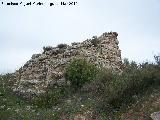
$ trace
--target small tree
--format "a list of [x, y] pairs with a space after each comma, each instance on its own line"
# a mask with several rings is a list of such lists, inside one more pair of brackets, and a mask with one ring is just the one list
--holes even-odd
[[43, 48], [44, 52], [52, 50], [54, 48], [51, 46], [44, 46]]
[[60, 49], [68, 47], [67, 46], [67, 44], [60, 44], [56, 46]]
[[82, 87], [84, 83], [89, 82], [96, 78], [97, 73], [97, 69], [94, 65], [87, 62], [86, 60], [82, 59], [76, 59], [72, 61], [69, 65], [66, 70], [66, 79], [70, 81], [72, 86], [74, 86], [76, 88]]
[[159, 65], [160, 65], [160, 55], [154, 55], [155, 62]]
[[98, 36], [93, 36], [91, 42], [94, 46], [95, 47], [97, 47], [99, 42], [98, 38], [96, 37]]

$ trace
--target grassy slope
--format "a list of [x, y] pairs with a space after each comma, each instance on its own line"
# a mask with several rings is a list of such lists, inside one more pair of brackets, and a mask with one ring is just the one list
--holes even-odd
[[135, 98], [138, 99], [131, 105], [125, 108], [122, 108], [119, 112], [119, 114], [118, 112], [116, 117], [116, 114], [114, 120], [151, 120], [150, 116], [151, 114], [151, 113], [155, 112], [160, 111], [160, 87], [155, 87], [157, 88], [153, 88], [149, 90], [145, 93], [139, 97]]
[[10, 75], [6, 75], [4, 76], [0, 76], [0, 120], [47, 120], [45, 119], [52, 120], [58, 120], [58, 118], [53, 110], [49, 109], [40, 109], [30, 103], [27, 102], [18, 97], [13, 94], [10, 88], [13, 84], [13, 77]]
[[[11, 81], [12, 77], [3, 77], [3, 80], [1, 77], [0, 84], [0, 119], [3, 120], [11, 119], [12, 120], [30, 120], [28, 119], [36, 120], [40, 120], [38, 119], [45, 120], [57, 120], [61, 118], [64, 119], [71, 119], [75, 115], [78, 113], [81, 114], [87, 114], [84, 112], [90, 111], [91, 113], [92, 108], [95, 103], [96, 102], [92, 99], [86, 99], [85, 96], [89, 96], [88, 94], [84, 93], [77, 93], [73, 96], [67, 99], [62, 103], [64, 104], [59, 104], [59, 106], [52, 108], [38, 108], [31, 104], [24, 101], [16, 96], [10, 91], [9, 86], [13, 84], [12, 83]], [[160, 111], [160, 87], [156, 87], [151, 89], [144, 93], [139, 96], [135, 96], [137, 97], [135, 102], [127, 107], [122, 108], [111, 116], [110, 115], [111, 119], [120, 120], [150, 120], [150, 118], [149, 117], [151, 113], [158, 111]], [[95, 117], [95, 119], [104, 119], [99, 117]], [[89, 116], [90, 112], [88, 115]]]
[[[72, 120], [76, 115], [80, 115], [84, 117], [88, 120], [150, 120], [150, 114], [157, 111], [160, 111], [160, 74], [159, 68], [155, 67], [155, 65], [150, 65], [146, 64], [143, 69], [139, 68], [132, 68], [135, 66], [131, 65], [129, 66], [126, 73], [128, 73], [121, 76], [115, 75], [108, 73], [103, 74], [104, 76], [97, 80], [84, 85], [81, 89], [74, 91], [65, 87], [56, 94], [53, 92], [56, 90], [51, 91], [52, 94], [47, 95], [54, 95], [49, 97], [49, 99], [42, 99], [47, 103], [48, 109], [40, 100], [41, 108], [34, 104], [30, 102], [24, 100], [13, 94], [11, 90], [14, 80], [13, 76], [9, 74], [8, 75], [0, 76], [0, 120], [61, 120]], [[51, 98], [55, 98], [55, 95], [58, 95], [62, 95], [67, 94], [66, 97], [61, 97], [56, 100], [57, 104], [54, 104], [55, 99], [50, 99]], [[49, 103], [48, 100], [52, 100]]]

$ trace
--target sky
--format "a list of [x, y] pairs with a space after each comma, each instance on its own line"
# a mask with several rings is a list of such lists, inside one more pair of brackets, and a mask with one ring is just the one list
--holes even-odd
[[[160, 0], [73, 0], [72, 2], [78, 2], [74, 5], [68, 5], [64, 6], [60, 5], [60, 2], [71, 2], [67, 0], [62, 1], [58, 0], [23, 0], [4, 0], [6, 1], [1, 0], [0, 4], [0, 73], [13, 72], [18, 69], [27, 61], [31, 58], [32, 54], [41, 53], [43, 46], [56, 46], [61, 43], [69, 44], [73, 42], [81, 42], [93, 36], [99, 36], [103, 33], [113, 31], [118, 33], [119, 46], [121, 50], [122, 58], [127, 58], [134, 61], [138, 62], [138, 63], [146, 61], [154, 61], [154, 55], [160, 53]], [[45, 4], [42, 6], [33, 5], [29, 6], [24, 6], [20, 5], [16, 6], [10, 6], [4, 5], [8, 2], [22, 2], [23, 4], [27, 2], [39, 2], [39, 1]], [[50, 1], [57, 4], [53, 6], [49, 6]]]

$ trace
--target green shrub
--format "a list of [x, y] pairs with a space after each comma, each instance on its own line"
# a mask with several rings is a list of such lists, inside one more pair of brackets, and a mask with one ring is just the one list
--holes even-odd
[[146, 91], [149, 91], [159, 86], [160, 86], [160, 73], [158, 65], [158, 63], [156, 64], [146, 62], [141, 64], [137, 64], [135, 61], [129, 62], [126, 58], [124, 61], [125, 68], [123, 69], [123, 73], [121, 74], [114, 73], [114, 72], [109, 70], [105, 70], [105, 69], [100, 72], [98, 79], [97, 79], [90, 83], [84, 86], [85, 90], [84, 92], [89, 94], [91, 98], [97, 101], [95, 107], [95, 111], [106, 115], [107, 116], [113, 114], [114, 110], [118, 110], [122, 108], [122, 107], [126, 107], [136, 101], [141, 95], [145, 94]]
[[160, 55], [154, 55], [155, 62], [160, 66]]
[[45, 46], [47, 47], [43, 47], [43, 50], [44, 52], [52, 50], [54, 48], [51, 46]]
[[38, 97], [34, 102], [34, 104], [38, 106], [40, 108], [49, 108], [57, 104], [59, 99], [60, 99], [60, 91], [59, 90], [55, 90], [55, 91], [50, 92], [52, 91], [48, 91], [44, 94], [40, 96], [39, 95], [39, 99]]
[[43, 94], [36, 98], [33, 102], [34, 104], [40, 108], [51, 108], [51, 107], [56, 105], [60, 103], [62, 99], [70, 95], [71, 93], [72, 95], [72, 89], [71, 91], [70, 87], [63, 85], [65, 86], [61, 86], [54, 88], [48, 88], [45, 94]]
[[56, 46], [61, 49], [63, 48], [66, 48], [67, 46], [67, 44], [60, 44]]
[[97, 47], [99, 42], [98, 38], [96, 37], [98, 36], [93, 36], [91, 42], [94, 46], [95, 47]]
[[139, 65], [136, 64], [136, 62], [130, 62], [127, 60], [125, 60], [125, 66], [126, 66], [122, 74], [118, 75], [114, 74], [111, 72], [106, 74], [106, 72], [102, 73], [105, 75], [101, 75], [101, 77], [99, 80], [98, 84], [96, 83], [97, 86], [99, 86], [99, 90], [104, 91], [100, 93], [103, 99], [104, 102], [105, 100], [105, 103], [109, 103], [111, 105], [116, 106], [116, 107], [121, 105], [122, 104], [128, 104], [133, 100], [131, 96], [138, 95], [144, 92], [148, 89], [152, 87], [154, 87], [160, 85], [160, 72], [157, 68], [155, 64], [150, 63], [146, 62]]
[[70, 81], [72, 86], [74, 86], [76, 88], [82, 87], [83, 85], [84, 84], [93, 80], [93, 78], [94, 80], [97, 74], [97, 69], [94, 65], [87, 62], [86, 60], [82, 59], [76, 59], [72, 61], [69, 65], [66, 70], [66, 76], [65, 74], [66, 79]]

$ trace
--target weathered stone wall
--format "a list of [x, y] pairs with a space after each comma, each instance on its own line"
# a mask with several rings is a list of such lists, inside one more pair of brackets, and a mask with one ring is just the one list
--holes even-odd
[[104, 33], [99, 37], [98, 37], [96, 41], [96, 46], [93, 42], [92, 39], [90, 39], [86, 40], [81, 43], [74, 43], [73, 42], [71, 46], [62, 46], [62, 48], [58, 47], [49, 47], [44, 48], [44, 52], [41, 54], [34, 54], [30, 60], [22, 67], [18, 70], [17, 70], [15, 74], [16, 78], [16, 82], [14, 87], [13, 89], [14, 91], [24, 95], [24, 94], [28, 95], [28, 93], [30, 94], [34, 94], [38, 95], [40, 93], [44, 93], [47, 87], [50, 85], [58, 84], [59, 85], [63, 84], [65, 82], [64, 73], [66, 67], [71, 60], [75, 58], [84, 58], [88, 61], [97, 65], [97, 67], [111, 68], [116, 71], [120, 71], [121, 69], [122, 64], [121, 55], [121, 51], [119, 50], [117, 36], [119, 35], [115, 32], [111, 32], [109, 33]]

